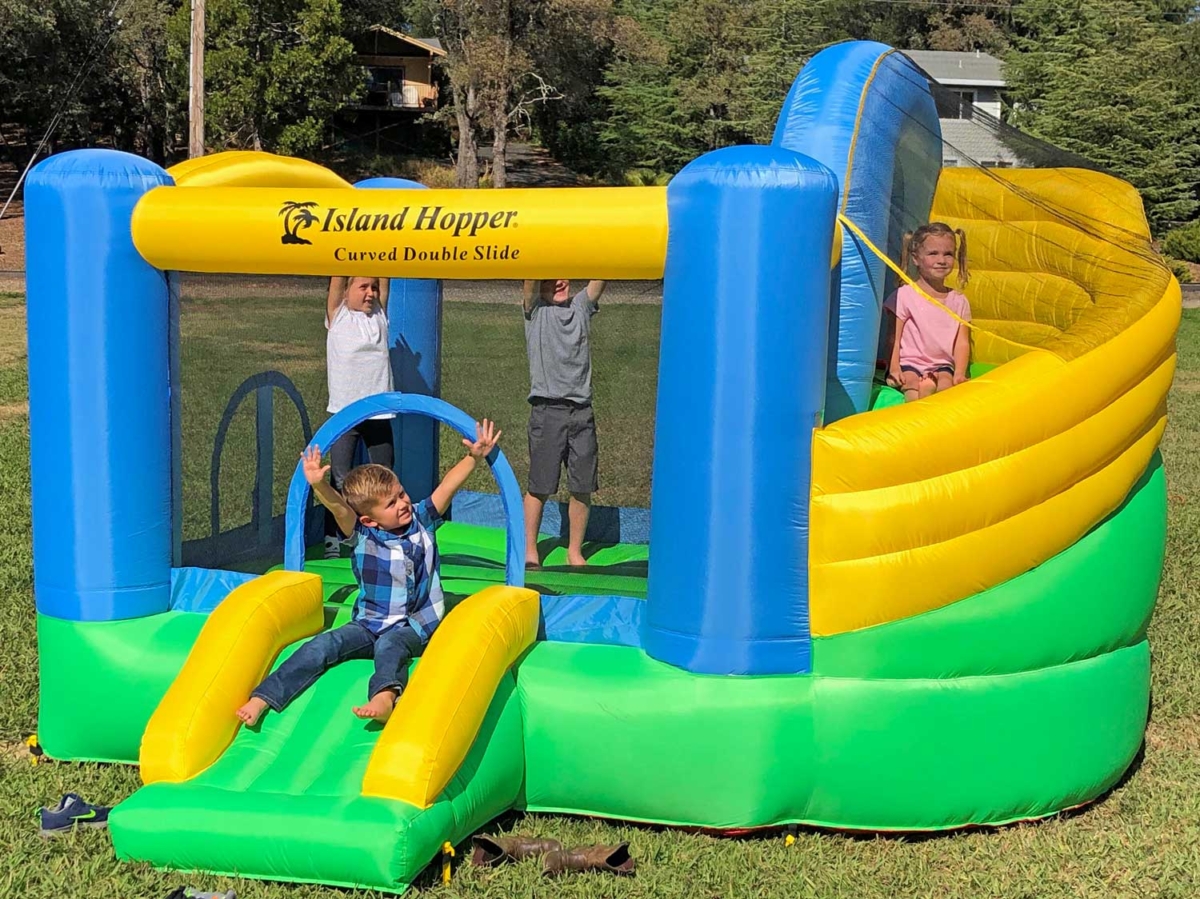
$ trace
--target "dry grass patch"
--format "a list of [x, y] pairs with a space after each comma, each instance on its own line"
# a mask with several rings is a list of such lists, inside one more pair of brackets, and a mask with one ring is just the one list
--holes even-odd
[[6, 298], [0, 300], [0, 367], [8, 367], [25, 361], [27, 357], [25, 309], [24, 301]]
[[23, 741], [0, 741], [0, 763], [7, 764], [23, 763], [29, 764], [32, 757], [29, 746]]

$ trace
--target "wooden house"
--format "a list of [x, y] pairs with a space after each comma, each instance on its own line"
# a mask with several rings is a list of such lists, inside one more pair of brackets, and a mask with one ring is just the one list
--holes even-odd
[[383, 25], [373, 25], [355, 41], [356, 62], [367, 69], [368, 83], [366, 92], [360, 102], [349, 107], [356, 110], [390, 111], [401, 115], [432, 111], [438, 106], [438, 89], [433, 70], [435, 60], [446, 55], [438, 39], [413, 37]]

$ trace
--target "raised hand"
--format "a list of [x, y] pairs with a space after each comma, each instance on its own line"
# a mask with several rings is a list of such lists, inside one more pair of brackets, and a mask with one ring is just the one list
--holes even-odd
[[494, 423], [485, 418], [482, 422], [476, 422], [476, 440], [474, 441], [464, 438], [462, 442], [467, 449], [468, 454], [477, 460], [485, 458], [492, 450], [502, 435], [502, 431], [495, 429]]
[[308, 483], [313, 486], [323, 482], [330, 469], [330, 465], [321, 466], [321, 453], [320, 448], [314, 445], [305, 450], [302, 456], [303, 464], [303, 472]]

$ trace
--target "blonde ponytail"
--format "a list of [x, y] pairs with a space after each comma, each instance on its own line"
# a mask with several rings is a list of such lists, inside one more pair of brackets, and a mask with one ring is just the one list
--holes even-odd
[[959, 287], [965, 287], [969, 281], [970, 277], [968, 266], [967, 253], [967, 237], [964, 229], [958, 228], [955, 232], [957, 246], [958, 280]]
[[903, 236], [902, 241], [900, 265], [906, 273], [911, 267], [913, 262], [911, 255], [914, 250], [913, 242], [914, 236], [914, 232], [910, 231], [906, 231]]

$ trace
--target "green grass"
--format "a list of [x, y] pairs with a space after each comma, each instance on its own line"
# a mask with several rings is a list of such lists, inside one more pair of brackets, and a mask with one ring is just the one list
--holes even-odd
[[[532, 862], [486, 872], [458, 864], [452, 885], [443, 888], [432, 869], [417, 885], [430, 897], [766, 897], [805, 896], [889, 899], [896, 897], [1191, 897], [1200, 886], [1200, 586], [1195, 574], [1200, 543], [1200, 311], [1187, 311], [1180, 335], [1180, 369], [1170, 398], [1171, 424], [1163, 445], [1170, 487], [1170, 535], [1159, 607], [1150, 632], [1154, 648], [1154, 709], [1143, 760], [1126, 781], [1093, 807], [1039, 823], [926, 838], [858, 838], [805, 830], [791, 847], [779, 836], [736, 840], [588, 820], [538, 815], [506, 822], [524, 833], [556, 837], [568, 843], [629, 840], [640, 865], [637, 879], [626, 881], [595, 876], [546, 884]], [[236, 888], [247, 899], [310, 899], [372, 895], [330, 888], [259, 883], [163, 872], [114, 862], [107, 835], [93, 832], [48, 842], [37, 837], [32, 811], [71, 789], [97, 801], [116, 802], [138, 787], [136, 770], [110, 766], [50, 764], [33, 767], [17, 752], [20, 739], [36, 728], [36, 674], [29, 528], [27, 420], [23, 412], [24, 359], [9, 323], [18, 303], [0, 298], [0, 411], [0, 517], [9, 523], [8, 538], [0, 543], [0, 794], [0, 896], [39, 899], [104, 896], [157, 899], [181, 883], [212, 889]], [[503, 307], [447, 308], [446, 394], [453, 399], [482, 401], [510, 431], [509, 450], [515, 457], [524, 443], [521, 389], [524, 377], [519, 329]], [[605, 334], [598, 319], [597, 342], [630, 364], [597, 373], [598, 416], [610, 463], [648, 467], [653, 366], [629, 346], [654, 346], [656, 313], [637, 311]], [[645, 485], [630, 479], [627, 496], [645, 495]], [[254, 326], [237, 324], [244, 340], [256, 339]], [[297, 333], [321, 333], [297, 323]], [[241, 379], [232, 371], [223, 386]]]

